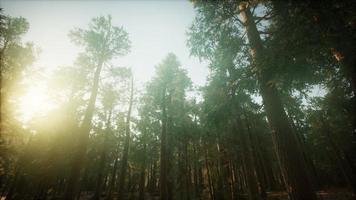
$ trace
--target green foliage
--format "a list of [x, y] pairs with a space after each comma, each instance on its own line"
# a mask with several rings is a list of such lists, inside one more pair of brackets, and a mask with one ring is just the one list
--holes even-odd
[[123, 55], [127, 54], [130, 48], [130, 42], [128, 38], [128, 33], [121, 27], [112, 26], [111, 17], [110, 15], [106, 17], [103, 16], [92, 19], [88, 30], [77, 28], [71, 31], [69, 35], [73, 42], [79, 45], [84, 47], [86, 52], [95, 58], [105, 61], [113, 58], [118, 55]]
[[1, 128], [0, 141], [0, 148], [2, 153], [0, 157], [0, 176], [2, 177], [9, 174], [14, 174], [14, 165], [17, 161], [20, 153], [22, 149], [23, 143], [28, 137], [28, 131], [24, 130], [21, 123], [16, 119], [17, 105], [19, 100], [16, 91], [21, 91], [23, 87], [20, 82], [25, 74], [24, 73], [35, 60], [35, 53], [33, 44], [28, 43], [23, 45], [21, 41], [21, 36], [27, 32], [29, 28], [29, 24], [26, 19], [21, 17], [15, 18], [7, 16], [1, 16], [0, 37], [0, 43], [1, 47], [0, 51], [1, 89], [1, 120], [0, 124]]

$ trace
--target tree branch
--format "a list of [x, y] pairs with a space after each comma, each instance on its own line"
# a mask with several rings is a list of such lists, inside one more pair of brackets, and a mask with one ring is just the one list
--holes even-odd
[[268, 13], [261, 17], [256, 17], [258, 16], [254, 17], [256, 19], [255, 23], [257, 24], [261, 22], [263, 20], [268, 20], [272, 18], [273, 18], [272, 11], [268, 12]]

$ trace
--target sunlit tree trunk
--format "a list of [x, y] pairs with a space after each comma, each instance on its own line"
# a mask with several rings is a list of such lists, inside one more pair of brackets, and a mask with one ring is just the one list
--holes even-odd
[[263, 59], [262, 57], [264, 49], [260, 36], [250, 10], [248, 2], [243, 2], [239, 4], [241, 20], [244, 24], [249, 42], [251, 54], [258, 72], [257, 77], [259, 82], [260, 90], [267, 116], [272, 132], [274, 143], [282, 169], [282, 171], [290, 198], [294, 200], [301, 199], [305, 199], [316, 200], [316, 195], [313, 190], [313, 188], [308, 176], [307, 170], [302, 153], [299, 148], [297, 140], [292, 128], [288, 121], [288, 119], [283, 107], [277, 88], [271, 83], [268, 75], [263, 65]]
[[129, 107], [127, 113], [126, 121], [125, 134], [125, 140], [123, 154], [121, 166], [118, 183], [119, 190], [118, 190], [120, 198], [121, 197], [123, 197], [123, 195], [125, 187], [125, 178], [127, 169], [128, 157], [130, 141], [130, 129], [131, 113], [133, 101], [133, 76], [131, 76], [131, 81]]

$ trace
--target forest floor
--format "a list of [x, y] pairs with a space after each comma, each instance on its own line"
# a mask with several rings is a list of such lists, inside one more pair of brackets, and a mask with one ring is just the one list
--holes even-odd
[[[318, 198], [318, 199], [323, 200], [355, 200], [356, 198], [354, 195], [353, 197], [351, 192], [345, 189], [341, 188], [342, 189], [336, 188], [338, 189], [322, 190], [317, 192]], [[275, 191], [273, 192], [268, 192], [268, 200], [288, 200], [288, 197], [286, 192], [281, 192]], [[145, 200], [159, 200], [159, 198], [158, 194], [154, 195], [152, 195], [146, 192], [145, 196]], [[83, 195], [82, 193], [80, 200], [90, 200], [93, 194], [89, 193], [84, 193]], [[138, 194], [127, 194], [127, 198], [125, 198], [125, 200], [134, 199], [138, 199]], [[248, 198], [246, 197], [238, 197], [240, 198], [237, 198], [243, 200]], [[117, 198], [116, 199], [114, 194], [114, 200], [118, 199]], [[106, 199], [103, 196], [102, 200]], [[201, 199], [204, 200], [206, 199]]]
[[[351, 192], [345, 189], [332, 189], [330, 190], [322, 190], [317, 192], [318, 198], [320, 200], [354, 200], [356, 199], [355, 195], [354, 197]], [[267, 200], [288, 200], [287, 194], [288, 193], [284, 192], [272, 191], [274, 192], [267, 192], [268, 196]], [[94, 193], [92, 192], [82, 192], [81, 196], [79, 200], [88, 200], [92, 199]], [[159, 194], [156, 194], [152, 195], [149, 193], [145, 193], [145, 200], [159, 200]], [[125, 199], [124, 200], [138, 199], [138, 194], [136, 193], [137, 194], [130, 193], [132, 194], [127, 194]], [[249, 199], [245, 195], [237, 198], [237, 199], [242, 200]], [[113, 194], [113, 200], [117, 200], [117, 194]], [[0, 195], [0, 200], [6, 200], [5, 196], [1, 197]], [[49, 197], [48, 199], [62, 199], [59, 197], [57, 197], [53, 198]], [[100, 200], [104, 200], [107, 199], [103, 196]], [[201, 199], [204, 200], [206, 199]]]
[[[343, 188], [339, 189], [338, 187], [337, 189], [323, 190], [317, 192], [318, 199], [323, 200], [355, 200], [356, 198], [351, 194], [353, 193]], [[268, 200], [288, 200], [288, 197], [286, 192], [269, 192], [268, 195]]]

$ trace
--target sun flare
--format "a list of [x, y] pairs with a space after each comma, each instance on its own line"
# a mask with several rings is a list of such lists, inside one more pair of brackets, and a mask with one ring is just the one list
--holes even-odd
[[25, 94], [21, 97], [20, 98], [19, 109], [18, 109], [20, 116], [20, 120], [24, 123], [26, 123], [37, 116], [46, 114], [46, 113], [54, 107], [54, 103], [52, 102], [51, 101], [49, 97], [45, 87], [43, 86], [36, 86], [38, 87], [33, 87], [29, 88]]

